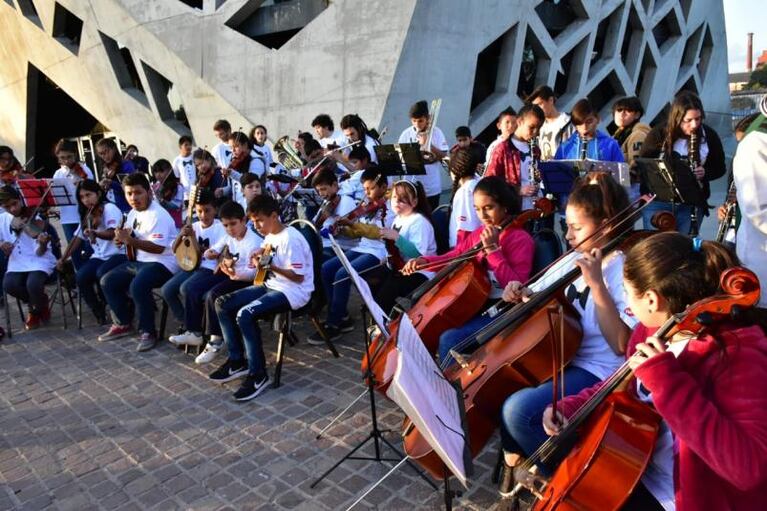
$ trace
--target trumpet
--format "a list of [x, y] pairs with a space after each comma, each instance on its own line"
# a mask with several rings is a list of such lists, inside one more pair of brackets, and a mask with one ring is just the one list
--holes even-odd
[[303, 160], [292, 145], [289, 136], [286, 135], [278, 139], [278, 140], [274, 145], [274, 153], [275, 151], [277, 161], [287, 169], [295, 169], [302, 168], [304, 164]]

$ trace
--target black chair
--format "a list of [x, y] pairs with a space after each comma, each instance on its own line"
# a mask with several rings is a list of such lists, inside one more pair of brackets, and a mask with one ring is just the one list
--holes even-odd
[[449, 238], [450, 206], [447, 204], [442, 204], [433, 211], [431, 215], [431, 219], [434, 230], [438, 254], [443, 254], [449, 250]]
[[563, 244], [559, 236], [552, 229], [546, 228], [533, 229], [532, 237], [534, 241], [535, 247], [533, 265], [531, 275], [536, 275], [563, 254]]
[[295, 228], [304, 236], [312, 252], [314, 280], [315, 287], [308, 303], [301, 308], [276, 314], [274, 320], [274, 328], [279, 334], [273, 383], [271, 387], [276, 388], [280, 386], [281, 372], [287, 342], [292, 346], [299, 342], [292, 329], [292, 319], [306, 315], [323, 338], [329, 350], [336, 359], [339, 355], [334, 345], [325, 333], [319, 318], [320, 312], [326, 301], [321, 284], [322, 244], [321, 237], [312, 223], [303, 219], [296, 219], [288, 225]]

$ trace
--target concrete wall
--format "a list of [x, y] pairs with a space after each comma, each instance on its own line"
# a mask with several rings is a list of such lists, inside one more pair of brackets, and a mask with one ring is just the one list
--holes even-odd
[[[4, 68], [0, 78], [0, 100], [5, 114], [0, 117], [0, 139], [27, 158], [27, 62], [37, 67], [95, 117], [126, 141], [135, 142], [150, 159], [175, 155], [180, 125], [161, 120], [163, 109], [151, 94], [157, 82], [145, 73], [142, 62], [173, 83], [182, 100], [198, 145], [213, 145], [212, 122], [227, 117], [235, 128], [265, 123], [273, 140], [284, 134], [310, 129], [309, 122], [319, 112], [329, 113], [337, 122], [344, 113], [359, 113], [370, 126], [388, 126], [390, 142], [408, 125], [408, 105], [419, 99], [444, 98], [439, 123], [451, 140], [454, 127], [468, 122], [476, 133], [487, 127], [505, 105], [522, 106], [516, 90], [527, 28], [536, 34], [546, 58], [538, 71], [540, 81], [553, 84], [562, 59], [576, 47], [579, 61], [571, 69], [572, 77], [561, 106], [566, 109], [613, 72], [623, 93], [634, 94], [644, 53], [649, 53], [657, 68], [643, 88], [649, 121], [691, 77], [709, 112], [728, 112], [725, 33], [721, 0], [637, 0], [573, 1], [582, 16], [557, 38], [550, 37], [536, 11], [537, 0], [404, 0], [377, 2], [362, 0], [334, 0], [278, 51], [266, 47], [228, 26], [263, 3], [257, 0], [205, 0], [201, 11], [176, 0], [61, 0], [57, 2], [85, 22], [77, 54], [52, 37], [55, 0], [32, 0], [39, 14], [39, 24], [24, 16], [18, 0], [0, 3], [0, 57]], [[496, 91], [472, 111], [471, 100], [478, 53], [511, 28]], [[119, 87], [99, 31], [130, 49], [146, 94]], [[618, 43], [632, 22], [640, 24], [638, 37], [632, 38], [629, 58], [622, 60], [619, 47], [608, 48], [598, 62], [589, 62], [599, 22], [606, 17]], [[712, 41], [705, 77], [697, 64], [682, 65], [687, 40], [695, 37]], [[659, 49], [650, 30], [670, 14], [679, 26], [679, 38]], [[702, 41], [691, 51], [695, 62], [705, 46]]]

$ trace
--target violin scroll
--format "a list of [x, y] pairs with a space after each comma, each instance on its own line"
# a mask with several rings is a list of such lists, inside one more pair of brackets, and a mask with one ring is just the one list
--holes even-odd
[[651, 224], [659, 231], [663, 232], [667, 232], [676, 231], [676, 220], [675, 215], [668, 211], [659, 211], [654, 214], [651, 220]]

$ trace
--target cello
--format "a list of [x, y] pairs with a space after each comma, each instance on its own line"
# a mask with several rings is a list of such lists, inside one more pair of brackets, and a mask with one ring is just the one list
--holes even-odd
[[[647, 405], [618, 390], [633, 372], [626, 362], [606, 380], [591, 398], [579, 408], [559, 434], [550, 438], [514, 472], [524, 479], [514, 490], [529, 487], [537, 499], [532, 508], [537, 511], [551, 510], [559, 508], [613, 510], [620, 509], [629, 497], [651, 459], [659, 426], [660, 417]], [[715, 324], [728, 319], [743, 309], [753, 307], [759, 301], [760, 287], [756, 275], [744, 268], [734, 267], [724, 271], [719, 279], [722, 294], [700, 300], [672, 317], [654, 333], [659, 340], [667, 340], [677, 333], [689, 333], [699, 335]], [[537, 462], [555, 463], [563, 460], [550, 479], [544, 479], [533, 472]], [[610, 485], [604, 485], [606, 474], [609, 474]]]
[[[469, 356], [465, 357], [452, 353], [458, 363], [443, 368], [446, 380], [460, 383], [463, 390], [464, 405], [471, 455], [475, 456], [480, 452], [496, 429], [501, 407], [507, 396], [522, 388], [538, 385], [555, 375], [559, 366], [567, 364], [576, 353], [583, 335], [577, 313], [565, 296], [565, 290], [582, 272], [577, 265], [546, 289], [532, 295], [529, 300], [510, 307], [502, 312], [499, 318], [456, 346], [456, 350], [469, 344], [478, 344], [479, 348]], [[443, 479], [445, 471], [443, 462], [417, 429], [406, 418], [403, 428], [403, 447], [409, 457], [418, 463], [436, 479]], [[644, 207], [651, 202], [652, 197], [644, 206], [634, 209], [638, 202], [633, 203], [607, 222], [604, 228], [582, 242], [599, 242], [607, 233], [622, 228], [629, 230]], [[602, 248], [604, 255], [617, 248], [626, 249], [642, 237], [653, 234], [657, 231], [644, 231], [627, 236], [613, 236]], [[572, 254], [573, 249], [551, 264], [550, 269]], [[387, 370], [387, 376], [397, 368], [392, 364]]]
[[[483, 249], [481, 242], [452, 262], [439, 262], [440, 266], [446, 264], [434, 277], [415, 290], [407, 301], [414, 304], [404, 306], [416, 329], [427, 348], [432, 353], [436, 352], [439, 335], [446, 330], [461, 325], [478, 313], [488, 297], [491, 286], [487, 273], [474, 256]], [[390, 324], [390, 337], [378, 336], [373, 340], [369, 353], [373, 355], [369, 361], [367, 353], [362, 357], [362, 374], [367, 374], [369, 364], [375, 383], [376, 389], [385, 394], [393, 375], [386, 372], [387, 361], [390, 357], [396, 360], [395, 341], [399, 317]], [[553, 204], [546, 199], [537, 199], [535, 209], [525, 211], [500, 226], [502, 230], [508, 228], [520, 228], [529, 221], [553, 213]]]

